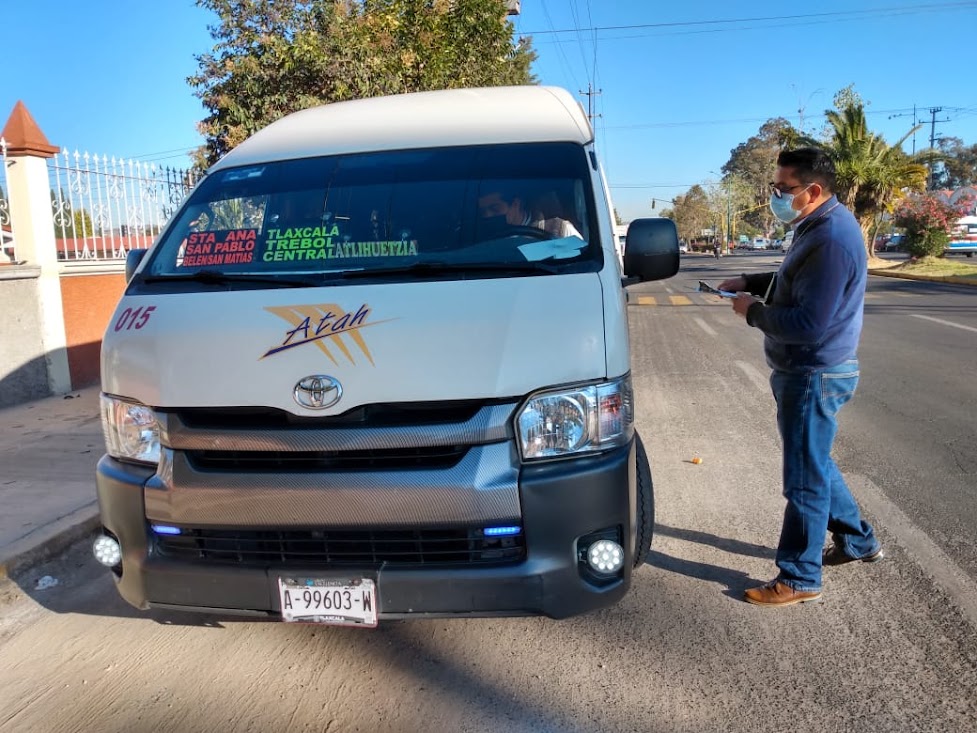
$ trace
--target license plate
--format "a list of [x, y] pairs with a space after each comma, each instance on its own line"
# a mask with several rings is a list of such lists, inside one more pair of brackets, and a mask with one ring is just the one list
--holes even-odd
[[315, 578], [279, 578], [278, 582], [282, 617], [285, 622], [300, 622], [332, 625], [377, 627], [377, 593], [373, 579], [343, 579], [339, 580]]

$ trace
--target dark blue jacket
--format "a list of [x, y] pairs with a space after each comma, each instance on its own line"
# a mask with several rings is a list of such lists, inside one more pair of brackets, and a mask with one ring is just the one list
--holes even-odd
[[867, 256], [860, 227], [852, 214], [833, 197], [795, 226], [794, 240], [777, 273], [746, 276], [748, 292], [763, 296], [773, 277], [773, 285], [766, 304], [753, 304], [747, 314], [747, 321], [765, 334], [765, 356], [771, 369], [792, 372], [805, 372], [835, 366], [856, 356], [863, 320], [864, 295], [867, 277]]

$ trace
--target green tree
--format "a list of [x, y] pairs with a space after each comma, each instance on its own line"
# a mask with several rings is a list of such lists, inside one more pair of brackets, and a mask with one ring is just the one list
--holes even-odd
[[[719, 222], [725, 241], [735, 240], [737, 233], [752, 233], [761, 229], [750, 223], [744, 223], [743, 219], [757, 210], [755, 185], [735, 174], [728, 174], [717, 184], [711, 185], [707, 191], [715, 220]], [[765, 209], [769, 208], [766, 197], [759, 206]], [[749, 217], [755, 222], [756, 217]]]
[[977, 184], [977, 145], [965, 146], [962, 140], [956, 137], [941, 137], [937, 143], [937, 147], [942, 157], [942, 168], [936, 177], [936, 188], [956, 189]]
[[825, 112], [829, 133], [826, 140], [802, 139], [803, 144], [822, 145], [834, 160], [837, 177], [836, 194], [841, 202], [854, 213], [861, 227], [869, 260], [875, 258], [873, 243], [875, 232], [886, 213], [891, 213], [900, 200], [910, 192], [925, 190], [928, 171], [925, 164], [936, 158], [932, 151], [924, 151], [909, 157], [901, 147], [918, 127], [911, 129], [893, 145], [888, 145], [883, 137], [868, 130], [862, 101], [849, 87], [836, 94], [835, 101], [842, 107]]
[[662, 215], [672, 219], [675, 223], [680, 237], [691, 243], [695, 239], [701, 238], [703, 229], [715, 227], [716, 221], [715, 214], [712, 209], [709, 198], [705, 190], [700, 185], [693, 185], [686, 194], [675, 197], [672, 209], [668, 211], [663, 211]]
[[737, 210], [742, 212], [742, 221], [756, 230], [768, 232], [774, 224], [774, 218], [767, 205], [770, 193], [769, 184], [772, 180], [779, 152], [786, 147], [792, 147], [802, 136], [785, 118], [775, 118], [769, 120], [760, 127], [758, 133], [732, 150], [728, 162], [721, 168], [726, 177], [733, 176], [737, 182], [737, 190], [740, 198]]
[[96, 229], [91, 216], [88, 211], [83, 208], [75, 209], [63, 191], [57, 192], [51, 188], [50, 194], [52, 206], [54, 213], [55, 236], [59, 239], [70, 239], [75, 238], [80, 239], [102, 235], [101, 228]]
[[529, 38], [513, 42], [513, 29], [501, 0], [197, 0], [197, 5], [213, 12], [219, 21], [209, 28], [215, 44], [211, 52], [197, 56], [199, 72], [187, 79], [209, 114], [198, 126], [207, 141], [196, 157], [198, 166], [208, 166], [256, 131], [290, 112], [336, 101], [436, 89], [526, 84], [536, 81], [529, 68], [536, 57]]

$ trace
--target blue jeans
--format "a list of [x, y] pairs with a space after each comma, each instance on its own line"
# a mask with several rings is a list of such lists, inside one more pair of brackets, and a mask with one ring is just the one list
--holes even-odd
[[777, 405], [778, 425], [783, 445], [783, 492], [787, 502], [776, 560], [780, 573], [777, 579], [798, 591], [821, 591], [822, 552], [828, 531], [832, 532], [834, 541], [849, 557], [860, 558], [873, 554], [879, 547], [872, 527], [861, 519], [860, 511], [830, 453], [837, 430], [836, 414], [854, 395], [859, 376], [858, 361], [853, 359], [837, 366], [802, 374], [773, 371], [770, 382]]

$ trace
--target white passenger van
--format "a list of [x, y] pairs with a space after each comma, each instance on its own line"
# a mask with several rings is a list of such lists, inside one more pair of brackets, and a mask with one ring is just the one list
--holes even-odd
[[266, 616], [286, 620], [373, 627], [382, 619], [412, 616], [543, 615], [559, 618], [607, 606], [621, 599], [649, 547], [653, 528], [652, 482], [647, 458], [635, 430], [624, 283], [669, 277], [679, 269], [676, 230], [670, 220], [639, 220], [630, 225], [622, 275], [590, 125], [578, 102], [563, 89], [527, 86], [430, 92], [332, 104], [288, 115], [239, 145], [209, 170], [147, 252], [130, 252], [127, 287], [102, 342], [102, 404], [107, 453], [97, 465], [97, 486], [103, 529], [93, 550], [113, 572], [120, 594], [133, 606]]

